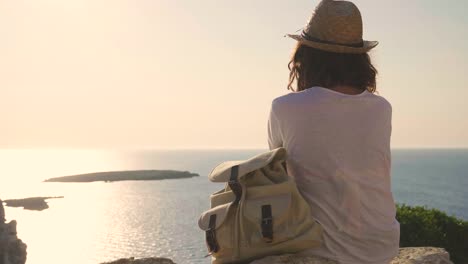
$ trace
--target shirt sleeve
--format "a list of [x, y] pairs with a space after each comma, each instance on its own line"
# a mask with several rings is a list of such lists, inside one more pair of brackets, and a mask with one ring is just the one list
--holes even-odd
[[268, 129], [268, 141], [269, 149], [272, 150], [283, 146], [283, 139], [282, 137], [280, 123], [275, 112], [274, 106], [273, 102], [272, 104], [270, 110], [267, 127]]

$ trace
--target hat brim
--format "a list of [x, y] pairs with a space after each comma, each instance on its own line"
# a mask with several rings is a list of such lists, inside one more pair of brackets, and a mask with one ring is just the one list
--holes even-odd
[[305, 39], [300, 35], [287, 34], [287, 36], [294, 39], [307, 46], [321, 50], [330, 52], [339, 53], [348, 53], [357, 54], [366, 53], [378, 45], [378, 41], [363, 41], [363, 47], [353, 47], [335, 44], [330, 44], [318, 42], [313, 41]]

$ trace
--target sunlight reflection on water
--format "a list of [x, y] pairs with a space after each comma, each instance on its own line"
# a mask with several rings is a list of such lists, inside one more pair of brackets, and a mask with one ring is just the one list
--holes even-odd
[[[232, 159], [245, 159], [261, 151], [233, 151], [227, 153], [208, 151], [195, 152], [185, 151], [146, 151], [124, 152], [81, 150], [0, 150], [0, 159], [3, 163], [0, 167], [0, 199], [9, 199], [39, 196], [64, 196], [65, 198], [47, 200], [50, 208], [40, 212], [24, 210], [19, 208], [6, 207], [7, 220], [18, 219], [18, 235], [28, 246], [28, 263], [97, 263], [125, 257], [168, 257], [179, 263], [209, 263], [209, 259], [202, 258], [206, 253], [203, 231], [198, 230], [197, 221], [200, 213], [209, 207], [208, 196], [223, 186], [209, 182], [206, 176], [213, 167], [222, 161]], [[100, 171], [129, 170], [134, 169], [167, 169], [186, 170], [199, 173], [202, 177], [187, 179], [152, 181], [130, 181], [107, 183], [100, 182], [88, 183], [41, 183], [42, 180], [53, 177]]]
[[196, 221], [200, 212], [207, 207], [207, 197], [196, 193], [183, 191], [180, 186], [200, 185], [206, 179], [196, 178], [192, 179], [154, 181], [150, 182], [81, 183], [77, 184], [51, 183], [66, 198], [48, 200], [50, 209], [38, 212], [6, 207], [7, 219], [19, 219], [18, 229], [20, 238], [28, 244], [28, 263], [62, 263], [65, 258], [67, 263], [95, 263], [125, 257], [149, 257], [153, 256], [170, 257], [182, 263], [188, 263], [186, 259], [192, 259], [191, 263], [206, 263], [200, 257], [205, 253], [203, 235], [198, 229]]

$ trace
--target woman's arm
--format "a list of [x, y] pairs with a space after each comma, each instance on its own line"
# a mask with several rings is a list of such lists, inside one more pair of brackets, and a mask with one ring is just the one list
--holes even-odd
[[272, 150], [283, 146], [283, 141], [281, 131], [280, 123], [278, 118], [275, 112], [274, 101], [270, 107], [270, 111], [269, 115], [267, 129], [268, 127], [268, 141], [269, 149]]

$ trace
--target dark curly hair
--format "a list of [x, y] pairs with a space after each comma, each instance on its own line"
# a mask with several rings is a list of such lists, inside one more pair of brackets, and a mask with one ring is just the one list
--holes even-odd
[[[319, 86], [327, 88], [342, 85], [354, 87], [363, 90], [367, 90], [373, 94], [376, 90], [376, 81], [377, 69], [372, 65], [370, 57], [367, 53], [359, 54], [355, 54], [335, 53], [323, 51], [298, 43], [291, 59], [288, 65], [290, 72], [289, 77], [288, 90], [299, 91], [315, 86]], [[296, 90], [293, 89], [293, 84], [295, 80], [297, 85]]]

